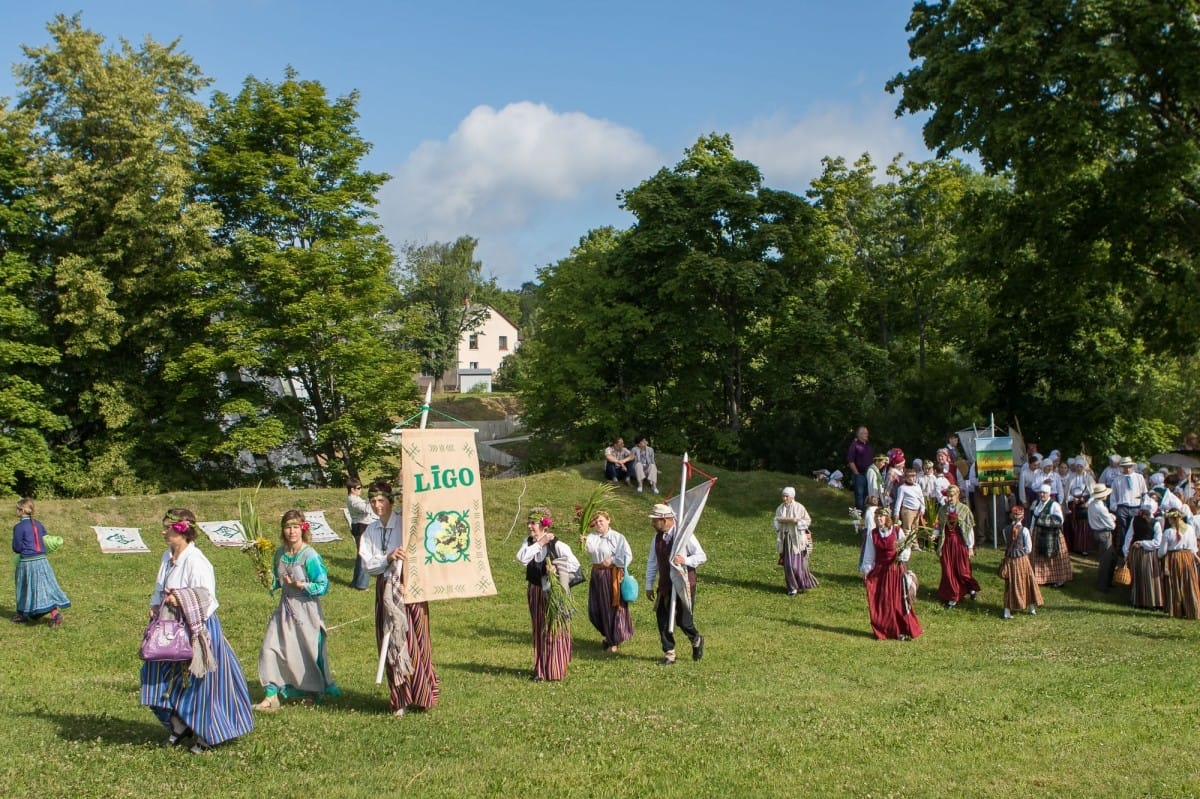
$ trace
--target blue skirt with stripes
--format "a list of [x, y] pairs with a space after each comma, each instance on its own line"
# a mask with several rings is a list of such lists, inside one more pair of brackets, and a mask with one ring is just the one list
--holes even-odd
[[240, 662], [224, 636], [216, 614], [205, 621], [211, 641], [216, 670], [199, 679], [191, 676], [186, 662], [144, 662], [141, 671], [141, 704], [150, 707], [169, 733], [172, 715], [178, 716], [204, 744], [215, 745], [248, 733], [253, 729], [253, 714], [247, 685]]
[[26, 616], [36, 618], [46, 614], [57, 608], [64, 609], [71, 607], [71, 603], [61, 588], [45, 554], [29, 557], [22, 557], [16, 566], [15, 575], [17, 612]]

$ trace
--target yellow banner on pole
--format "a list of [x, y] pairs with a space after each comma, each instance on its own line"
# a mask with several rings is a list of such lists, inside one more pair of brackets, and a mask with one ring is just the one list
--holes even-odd
[[496, 593], [487, 554], [478, 459], [474, 431], [467, 428], [446, 429], [406, 429], [401, 432], [402, 468], [402, 513], [405, 531], [405, 593], [407, 601], [419, 602], [488, 596]]

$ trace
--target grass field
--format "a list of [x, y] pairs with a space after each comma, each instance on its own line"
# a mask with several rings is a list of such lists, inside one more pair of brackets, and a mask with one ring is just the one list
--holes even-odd
[[[876, 641], [870, 634], [847, 493], [815, 488], [810, 480], [775, 473], [721, 473], [697, 533], [710, 558], [701, 571], [695, 620], [707, 639], [705, 660], [693, 664], [684, 644], [678, 665], [664, 670], [651, 609], [643, 598], [632, 606], [637, 635], [612, 657], [584, 617], [575, 624], [575, 658], [564, 683], [533, 683], [523, 571], [515, 560], [529, 506], [548, 503], [556, 512], [564, 538], [580, 551], [567, 519], [598, 479], [598, 466], [483, 483], [488, 543], [497, 597], [431, 604], [434, 657], [442, 682], [442, 703], [430, 713], [390, 717], [383, 689], [376, 685], [371, 594], [348, 589], [354, 553], [340, 513], [343, 491], [261, 491], [259, 510], [273, 520], [289, 507], [324, 510], [347, 540], [320, 546], [335, 582], [326, 601], [331, 660], [344, 696], [314, 709], [289, 704], [278, 714], [257, 717], [254, 733], [202, 756], [157, 747], [163, 731], [138, 700], [138, 647], [162, 544], [157, 522], [168, 505], [188, 505], [203, 519], [236, 518], [237, 492], [40, 502], [38, 517], [67, 543], [51, 560], [73, 604], [62, 629], [2, 623], [0, 639], [0, 797], [373, 797], [390, 796], [703, 797], [1200, 796], [1196, 670], [1200, 625], [1130, 608], [1125, 597], [1094, 594], [1094, 560], [1076, 559], [1076, 579], [1062, 589], [1045, 589], [1046, 607], [1035, 617], [1000, 620], [999, 552], [981, 546], [975, 568], [984, 589], [978, 602], [947, 611], [932, 597], [939, 577], [935, 554], [916, 553], [912, 565], [923, 580], [918, 612], [926, 634], [912, 642]], [[216, 566], [222, 624], [246, 671], [254, 700], [261, 697], [255, 665], [265, 623], [274, 605], [240, 552], [213, 548], [203, 537], [200, 544]], [[782, 486], [792, 484], [814, 517], [816, 590], [794, 598], [785, 596], [770, 521]], [[645, 515], [654, 498], [621, 488], [611, 504], [615, 527], [631, 539], [640, 581], [652, 530]], [[101, 555], [89, 525], [140, 526], [153, 555]], [[13, 614], [11, 571], [0, 583], [0, 613]]]

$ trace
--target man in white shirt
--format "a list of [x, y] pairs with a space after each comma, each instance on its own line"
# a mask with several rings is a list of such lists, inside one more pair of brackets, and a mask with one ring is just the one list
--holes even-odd
[[1109, 505], [1114, 506], [1116, 521], [1116, 531], [1113, 539], [1122, 539], [1133, 519], [1137, 514], [1143, 500], [1148, 492], [1148, 488], [1145, 478], [1134, 470], [1134, 460], [1125, 456], [1119, 463], [1121, 474], [1111, 486], [1113, 495]]
[[707, 561], [706, 555], [694, 535], [689, 535], [682, 549], [677, 548], [675, 538], [677, 533], [675, 511], [668, 505], [660, 503], [654, 506], [649, 515], [655, 531], [648, 557], [645, 578], [646, 596], [654, 605], [664, 657], [659, 664], [665, 666], [674, 665], [676, 658], [674, 633], [670, 628], [672, 606], [671, 597], [676, 594], [671, 575], [673, 569], [686, 570], [685, 587], [688, 597], [675, 596], [674, 609], [674, 626], [683, 631], [692, 643], [692, 660], [699, 661], [704, 655], [704, 639], [694, 625], [693, 612], [695, 597], [696, 569]]
[[1087, 504], [1087, 521], [1092, 534], [1094, 550], [1099, 554], [1096, 589], [1102, 592], [1106, 592], [1111, 589], [1113, 573], [1119, 553], [1113, 546], [1116, 521], [1105, 501], [1112, 491], [1104, 483], [1096, 483], [1091, 487]]

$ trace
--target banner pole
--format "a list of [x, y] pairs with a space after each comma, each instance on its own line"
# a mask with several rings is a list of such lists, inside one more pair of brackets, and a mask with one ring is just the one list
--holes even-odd
[[[681, 532], [680, 526], [685, 518], [684, 509], [687, 487], [689, 457], [685, 450], [682, 461], [681, 486], [679, 498], [679, 511], [675, 527], [676, 545]], [[668, 632], [673, 633], [674, 629], [676, 608], [676, 593], [672, 579], [671, 584], [671, 596]], [[670, 555], [671, 561], [667, 564], [667, 568], [676, 568], [673, 562], [674, 546]], [[685, 590], [687, 590], [686, 581], [686, 571], [685, 576]]]

